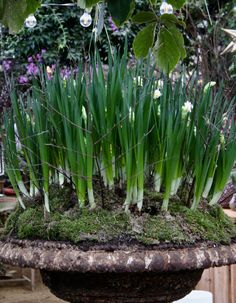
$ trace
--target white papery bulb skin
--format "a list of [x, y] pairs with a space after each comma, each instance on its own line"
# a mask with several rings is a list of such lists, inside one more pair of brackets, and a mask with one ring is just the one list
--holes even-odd
[[28, 16], [25, 21], [25, 26], [28, 28], [33, 28], [37, 25], [37, 21], [34, 15], [32, 14]]
[[167, 2], [164, 1], [164, 3], [163, 1], [160, 7], [160, 13], [161, 15], [166, 14], [173, 14], [173, 9], [172, 5], [167, 3]]
[[81, 26], [85, 27], [89, 27], [92, 23], [92, 18], [90, 14], [86, 12], [84, 12], [84, 13], [80, 18], [80, 22]]

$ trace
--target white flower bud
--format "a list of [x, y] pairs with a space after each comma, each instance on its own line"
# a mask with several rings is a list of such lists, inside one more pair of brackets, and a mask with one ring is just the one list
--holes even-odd
[[185, 115], [192, 112], [193, 106], [193, 105], [190, 101], [186, 101], [182, 107], [182, 111], [184, 115]]
[[162, 95], [159, 89], [157, 89], [154, 91], [153, 98], [153, 99], [157, 99]]

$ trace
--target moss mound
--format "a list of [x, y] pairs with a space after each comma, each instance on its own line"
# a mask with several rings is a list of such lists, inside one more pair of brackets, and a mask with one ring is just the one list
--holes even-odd
[[80, 210], [78, 206], [74, 195], [70, 188], [64, 188], [63, 191], [58, 187], [53, 187], [50, 192], [51, 200], [51, 213], [45, 216], [43, 211], [42, 202], [39, 197], [36, 197], [34, 203], [27, 201], [28, 206], [25, 211], [19, 208], [9, 216], [5, 229], [5, 236], [15, 236], [21, 239], [37, 239], [67, 241], [75, 244], [82, 243], [97, 243], [122, 242], [126, 243], [132, 241], [146, 245], [159, 245], [163, 244], [180, 245], [193, 245], [203, 241], [207, 241], [213, 244], [229, 244], [236, 235], [236, 227], [224, 214], [221, 208], [217, 206], [211, 208], [207, 206], [201, 208], [195, 211], [191, 210], [179, 202], [172, 202], [169, 211], [164, 213], [160, 212], [158, 206], [160, 202], [151, 199], [151, 206], [146, 205], [145, 210], [142, 214], [136, 213], [126, 214], [120, 209], [113, 210], [99, 207], [93, 211], [86, 208]]

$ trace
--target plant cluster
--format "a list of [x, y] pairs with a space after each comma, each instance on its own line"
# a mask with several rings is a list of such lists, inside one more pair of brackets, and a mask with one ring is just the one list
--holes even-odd
[[[64, 80], [56, 70], [51, 78], [42, 75], [39, 83], [35, 83], [26, 98], [12, 94], [13, 110], [5, 115], [5, 144], [7, 173], [23, 208], [25, 208], [21, 195], [31, 198], [38, 191], [44, 195], [45, 211], [50, 212], [49, 186], [53, 183], [63, 184], [66, 179], [75, 190], [79, 205], [83, 209], [87, 204], [92, 208], [96, 208], [95, 184], [100, 181], [106, 189], [114, 193], [117, 187], [125, 191], [124, 208], [127, 213], [132, 207], [142, 211], [145, 189], [163, 193], [162, 210], [168, 210], [170, 198], [178, 193], [184, 204], [196, 210], [202, 198], [209, 199], [212, 205], [217, 202], [227, 181], [236, 158], [235, 98], [231, 101], [224, 98], [221, 90], [214, 94], [212, 90], [213, 83], [208, 83], [202, 90], [193, 83], [186, 84], [184, 77], [173, 85], [170, 80], [158, 81], [150, 64], [139, 63], [133, 68], [127, 68], [126, 54], [120, 59], [117, 55], [109, 57], [109, 71], [104, 71], [98, 55], [86, 69], [80, 64], [76, 75]], [[21, 173], [22, 165], [29, 176], [30, 186], [24, 184]]]

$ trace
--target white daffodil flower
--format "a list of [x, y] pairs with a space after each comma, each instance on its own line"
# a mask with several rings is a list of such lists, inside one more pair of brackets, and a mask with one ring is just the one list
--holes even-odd
[[162, 95], [160, 90], [158, 89], [157, 88], [154, 92], [153, 97], [153, 99], [157, 99]]
[[192, 112], [193, 106], [193, 105], [190, 101], [186, 101], [182, 107], [182, 111], [184, 115], [185, 113], [185, 115]]

